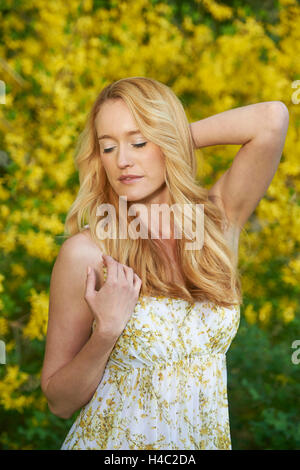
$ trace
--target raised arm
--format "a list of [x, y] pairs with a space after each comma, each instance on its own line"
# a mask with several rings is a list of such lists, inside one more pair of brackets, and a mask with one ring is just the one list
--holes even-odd
[[241, 229], [255, 209], [261, 199], [265, 194], [274, 176], [281, 159], [289, 122], [289, 114], [286, 105], [280, 101], [268, 101], [232, 109], [189, 124], [196, 149], [197, 148], [223, 144], [242, 144], [231, 165], [209, 190], [209, 194], [217, 198], [230, 222]]

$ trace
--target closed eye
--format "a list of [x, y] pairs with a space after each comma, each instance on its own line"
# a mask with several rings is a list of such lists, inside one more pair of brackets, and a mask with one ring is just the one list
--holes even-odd
[[[139, 148], [143, 147], [148, 143], [146, 142], [142, 143], [136, 144], [132, 144], [134, 147]], [[110, 153], [113, 149], [114, 147], [110, 148], [107, 148], [102, 151], [105, 153]]]

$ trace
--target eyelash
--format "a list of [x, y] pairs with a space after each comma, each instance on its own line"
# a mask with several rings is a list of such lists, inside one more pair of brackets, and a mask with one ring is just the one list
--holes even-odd
[[[145, 143], [133, 144], [132, 145], [137, 148], [141, 148], [145, 146], [147, 143], [148, 142], [143, 142]], [[113, 147], [111, 148], [107, 148], [103, 150], [103, 153], [110, 153], [113, 148]]]

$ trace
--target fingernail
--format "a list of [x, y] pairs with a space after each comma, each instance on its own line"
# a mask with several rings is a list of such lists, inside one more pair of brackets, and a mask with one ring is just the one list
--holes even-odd
[[90, 274], [91, 270], [90, 266], [88, 266], [87, 270], [87, 274]]

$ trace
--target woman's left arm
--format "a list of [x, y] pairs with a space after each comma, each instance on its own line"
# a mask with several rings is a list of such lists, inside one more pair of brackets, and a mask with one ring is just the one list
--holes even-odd
[[255, 209], [259, 202], [266, 192], [275, 174], [281, 158], [289, 123], [289, 113], [285, 104], [280, 101], [268, 101], [228, 110], [201, 120], [191, 123], [190, 127], [195, 147], [198, 148], [215, 145], [237, 144], [242, 146], [237, 153], [231, 165], [209, 190], [209, 195], [217, 197], [221, 204], [229, 221], [241, 229]]

